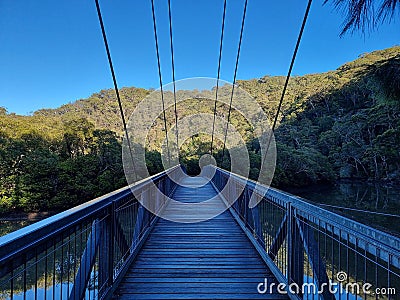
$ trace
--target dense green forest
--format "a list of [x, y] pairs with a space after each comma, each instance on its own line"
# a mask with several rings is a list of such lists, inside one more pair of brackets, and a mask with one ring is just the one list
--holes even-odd
[[[358, 59], [330, 72], [291, 77], [275, 136], [277, 143], [277, 165], [273, 185], [284, 188], [289, 185], [303, 186], [320, 182], [331, 182], [343, 178], [384, 181], [390, 183], [400, 182], [400, 55], [400, 46], [361, 55]], [[15, 211], [59, 211], [76, 205], [125, 185], [121, 156], [122, 126], [114, 90], [103, 90], [86, 99], [79, 100], [56, 109], [44, 109], [36, 111], [30, 116], [19, 116], [0, 108], [0, 213]], [[239, 85], [257, 100], [271, 120], [277, 108], [285, 78], [281, 76], [266, 76], [259, 79], [238, 81]], [[181, 149], [182, 161], [192, 173], [198, 171], [198, 158], [210, 148], [210, 136], [198, 135], [186, 141]], [[163, 138], [163, 123], [161, 115], [150, 130], [146, 160], [151, 174], [161, 171], [160, 142]], [[237, 112], [233, 112], [231, 120], [246, 139], [251, 159], [251, 178], [258, 178], [260, 159], [257, 137], [252, 136], [246, 123]], [[208, 99], [198, 99], [194, 97], [178, 105], [178, 113], [180, 117], [200, 112], [213, 113], [213, 96]], [[120, 92], [126, 117], [130, 115], [138, 102], [153, 91], [139, 88], [122, 88]], [[227, 117], [227, 106], [219, 105], [217, 111], [218, 115]], [[167, 124], [172, 125], [174, 121], [173, 110], [167, 111]], [[215, 154], [218, 162], [225, 167], [229, 167], [229, 161], [220, 162], [221, 152]]]

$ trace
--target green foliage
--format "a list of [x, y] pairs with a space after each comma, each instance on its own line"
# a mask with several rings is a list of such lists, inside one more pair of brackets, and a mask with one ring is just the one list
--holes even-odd
[[[277, 186], [293, 185], [297, 186], [334, 180], [338, 178], [364, 178], [374, 180], [400, 181], [400, 153], [397, 148], [400, 143], [400, 46], [363, 55], [358, 59], [330, 72], [291, 77], [275, 134], [278, 152], [276, 171], [273, 184]], [[114, 90], [103, 90], [86, 99], [67, 104], [55, 109], [42, 109], [29, 116], [9, 115], [5, 108], [0, 107], [0, 214], [12, 211], [62, 210], [84, 202], [116, 189], [126, 184], [121, 159], [121, 142], [123, 133]], [[266, 76], [262, 78], [237, 82], [241, 87], [249, 92], [264, 109], [271, 122], [278, 106], [285, 78], [281, 76]], [[250, 156], [250, 178], [257, 180], [261, 166], [260, 146], [249, 125], [240, 113], [233, 109], [230, 120], [245, 140]], [[199, 134], [186, 140], [180, 150], [180, 158], [190, 174], [196, 175], [199, 171], [198, 161], [202, 155], [209, 152], [211, 140], [207, 134]], [[160, 150], [165, 136], [161, 115], [153, 124], [147, 138], [146, 161], [150, 175], [162, 170]], [[185, 101], [177, 106], [180, 118], [198, 113], [213, 113], [215, 93], [210, 90], [208, 99], [198, 98], [188, 93]], [[130, 115], [138, 103], [152, 91], [135, 88], [122, 88], [121, 96], [126, 116]], [[227, 151], [222, 162], [222, 141], [216, 140], [214, 146], [214, 155], [219, 166], [230, 169], [230, 157]], [[172, 107], [166, 110], [167, 126], [174, 125], [174, 111]], [[226, 117], [228, 107], [219, 103], [217, 110], [218, 117]], [[221, 86], [220, 91], [224, 94], [230, 92]], [[143, 121], [153, 121], [143, 114]]]
[[82, 203], [123, 186], [125, 182], [122, 168], [120, 140], [113, 131], [96, 129], [86, 118], [64, 121], [59, 128], [62, 132], [57, 134], [58, 138], [51, 140], [45, 133], [41, 133], [33, 124], [29, 131], [15, 132], [13, 137], [8, 136], [6, 132], [0, 132], [0, 173], [1, 177], [0, 188], [0, 213], [11, 211], [28, 211], [63, 210]]

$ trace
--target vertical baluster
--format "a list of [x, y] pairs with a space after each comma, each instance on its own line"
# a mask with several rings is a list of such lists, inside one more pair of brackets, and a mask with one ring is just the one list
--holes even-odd
[[64, 239], [62, 234], [61, 239], [61, 252], [60, 269], [60, 300], [64, 299], [63, 298], [63, 275], [64, 257]]
[[38, 258], [37, 247], [35, 250], [35, 271], [34, 288], [34, 294], [35, 300], [37, 300], [38, 292], [38, 282], [37, 284], [38, 280]]
[[27, 284], [27, 274], [26, 267], [27, 269], [26, 255], [24, 259], [23, 276], [23, 296], [24, 300], [26, 300]]
[[[85, 274], [89, 273], [88, 282], [84, 291], [84, 298], [90, 300], [91, 298], [90, 290], [91, 284], [92, 273], [90, 269], [91, 269], [90, 263], [84, 263], [85, 269], [84, 275]], [[86, 257], [86, 261], [90, 261], [90, 259], [92, 256], [92, 247], [88, 246], [89, 245], [96, 242], [92, 240], [96, 235], [95, 230], [96, 232], [96, 225], [94, 226], [92, 226], [89, 235], [88, 243], [86, 245], [86, 249], [88, 249]], [[85, 279], [86, 278], [82, 279], [85, 280]], [[88, 295], [88, 297], [85, 296]]]
[[71, 233], [69, 233], [68, 236], [68, 242], [67, 259], [67, 292], [67, 297], [69, 296], [70, 286], [70, 273], [71, 257], [70, 253]]
[[[315, 278], [314, 278], [316, 274], [311, 274], [310, 269], [310, 260], [313, 258], [308, 255], [306, 265], [306, 272], [307, 282], [315, 282]], [[305, 238], [308, 242], [309, 240], [309, 234], [310, 230], [307, 230], [306, 233], [307, 236]], [[307, 295], [307, 300], [309, 297], [309, 295]], [[312, 296], [312, 300], [314, 297], [315, 296]], [[300, 222], [302, 222], [301, 220]], [[307, 226], [306, 224], [305, 226]]]
[[[354, 254], [355, 258], [355, 264], [354, 268], [355, 272], [355, 282], [358, 283], [358, 253], [357, 255], [358, 249], [358, 239], [355, 235], [355, 241], [354, 250], [355, 256]], [[358, 294], [356, 289], [356, 295], [355, 295], [357, 299]]]
[[[365, 245], [364, 254], [364, 283], [367, 283], [367, 252], [368, 244], [366, 241]], [[364, 293], [364, 299], [367, 299], [367, 295], [368, 294]]]
[[78, 229], [81, 233], [82, 224], [75, 229], [74, 238], [74, 271], [73, 278], [75, 278], [77, 274], [77, 261], [78, 257], [77, 252], [77, 243]]
[[338, 272], [341, 272], [342, 271], [341, 258], [341, 243], [342, 231], [339, 227], [338, 245], [338, 250], [339, 248], [338, 255]]
[[291, 203], [290, 201], [287, 205], [287, 227], [288, 225], [287, 235], [288, 251], [287, 249], [288, 254], [287, 265], [287, 277], [288, 283], [289, 285], [292, 281], [292, 272], [293, 264], [292, 266], [293, 256], [293, 234], [292, 236], [293, 229], [292, 231], [293, 223], [293, 217]]
[[14, 267], [12, 264], [10, 275], [10, 300], [13, 300], [14, 292]]
[[55, 291], [56, 287], [56, 242], [57, 241], [53, 240], [53, 269], [52, 286], [52, 299], [54, 300], [56, 299], [56, 295]]
[[95, 256], [93, 267], [93, 284], [92, 288], [93, 292], [93, 299], [96, 299], [95, 292], [96, 294], [96, 282], [97, 278], [96, 273], [96, 263], [97, 265], [96, 261], [97, 259]]
[[[346, 239], [346, 274], [348, 275], [347, 278], [347, 283], [349, 283], [350, 277], [351, 273], [350, 275], [349, 260], [349, 247], [350, 249], [349, 240], [349, 235], [347, 232]], [[347, 298], [346, 299], [348, 300], [349, 298], [349, 293], [346, 293]]]
[[[387, 287], [390, 288], [391, 286], [390, 275], [391, 277], [390, 271], [392, 258], [392, 254], [390, 253], [388, 253], [387, 271]], [[389, 300], [391, 298], [390, 296]]]
[[[375, 287], [379, 287], [378, 280], [378, 260], [379, 250], [376, 246], [372, 246], [375, 248], [375, 280], [374, 285]], [[378, 299], [378, 297], [379, 297], [377, 293], [376, 292], [375, 298]]]
[[[324, 255], [327, 265], [328, 263], [328, 256], [329, 258], [327, 251], [327, 233], [326, 222], [323, 222], [323, 229], [324, 245]], [[328, 270], [328, 264], [327, 266], [327, 272]], [[328, 277], [329, 279], [329, 276]]]
[[331, 265], [332, 279], [334, 279], [335, 273], [335, 265], [334, 267], [335, 261], [335, 255], [334, 242], [335, 236], [334, 229], [333, 225], [329, 225], [331, 229]]
[[104, 267], [107, 271], [107, 276], [106, 280], [108, 277], [107, 283], [109, 287], [112, 286], [114, 279], [114, 272], [115, 250], [115, 242], [114, 244], [115, 229], [114, 225], [116, 220], [117, 220], [117, 211], [116, 213], [117, 204], [114, 200], [111, 207], [111, 211], [109, 212], [109, 216], [106, 220], [103, 234], [103, 238], [107, 240], [109, 250], [110, 252], [106, 254], [109, 258], [107, 266]]

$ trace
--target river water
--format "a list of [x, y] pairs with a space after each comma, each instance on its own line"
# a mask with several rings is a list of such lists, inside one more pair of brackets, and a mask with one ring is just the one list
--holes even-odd
[[289, 192], [304, 198], [310, 202], [360, 222], [387, 232], [400, 236], [400, 187], [390, 187], [379, 184], [373, 184], [358, 182], [342, 182], [332, 185], [322, 185], [290, 190]]

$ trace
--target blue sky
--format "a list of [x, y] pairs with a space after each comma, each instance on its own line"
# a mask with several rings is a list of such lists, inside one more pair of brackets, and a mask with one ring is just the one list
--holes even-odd
[[[52, 108], [86, 97], [99, 90], [112, 87], [112, 83], [93, 0], [22, 0], [0, 0], [0, 105], [17, 114], [27, 114], [40, 108]], [[265, 75], [286, 75], [307, 0], [270, 1], [260, 0], [249, 0], [248, 9], [238, 75], [238, 79], [256, 78]], [[100, 0], [119, 86], [153, 87], [158, 89], [158, 78], [152, 25], [150, 0]], [[298, 75], [328, 71], [357, 58], [359, 54], [400, 44], [399, 20], [381, 26], [375, 31], [364, 35], [357, 33], [339, 38], [343, 16], [328, 5], [322, 6], [323, 0], [314, 0], [293, 73]], [[191, 77], [216, 77], [223, 0], [172, 0], [176, 80]], [[244, 0], [228, 0], [226, 27], [222, 65], [221, 79], [232, 81]], [[165, 83], [171, 82], [170, 54], [169, 48], [167, 0], [155, 0], [158, 21], [163, 78]]]

